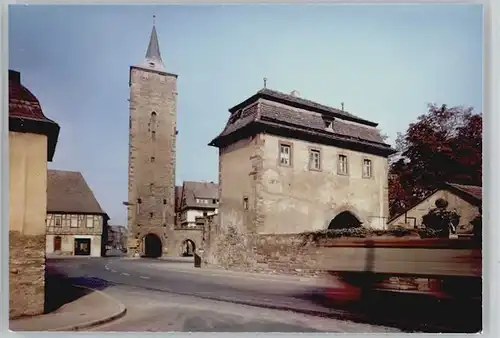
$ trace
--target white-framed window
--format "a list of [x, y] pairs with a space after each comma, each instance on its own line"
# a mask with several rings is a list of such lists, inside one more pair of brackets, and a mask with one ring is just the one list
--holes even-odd
[[372, 161], [368, 159], [364, 159], [363, 162], [363, 177], [366, 178], [371, 178], [372, 176]]
[[70, 225], [73, 229], [74, 228], [78, 227], [78, 216], [76, 215], [72, 215], [71, 214], [70, 223], [71, 221]]
[[95, 228], [99, 227], [101, 223], [102, 216], [100, 216], [94, 215], [93, 219], [93, 223], [94, 227]]
[[310, 149], [309, 152], [309, 168], [312, 170], [320, 170], [321, 168], [321, 164], [320, 151], [316, 149]]
[[78, 226], [81, 227], [85, 227], [86, 225], [86, 215], [78, 215]]
[[339, 156], [338, 154], [338, 173], [343, 175], [347, 175], [348, 173], [348, 165], [347, 156], [345, 155], [340, 154]]
[[55, 220], [54, 225], [56, 227], [61, 227], [62, 225], [62, 216], [60, 215], [55, 215], [54, 218], [54, 222]]
[[287, 144], [280, 143], [279, 148], [279, 161], [280, 165], [285, 166], [291, 166], [291, 146]]
[[92, 228], [93, 226], [93, 216], [91, 215], [87, 215], [86, 220], [86, 227], [88, 228]]

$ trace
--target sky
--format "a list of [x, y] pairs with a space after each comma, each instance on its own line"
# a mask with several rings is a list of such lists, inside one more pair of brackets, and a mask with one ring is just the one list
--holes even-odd
[[404, 132], [418, 116], [425, 113], [428, 103], [469, 106], [481, 113], [483, 84], [482, 73], [482, 7], [478, 5], [437, 4], [419, 5], [295, 5], [112, 5], [49, 5], [11, 5], [9, 11], [9, 68], [21, 72], [22, 82], [39, 100], [46, 116], [60, 124], [61, 130], [53, 162], [49, 163], [50, 169], [81, 171], [101, 205], [111, 218], [110, 224], [127, 225], [126, 207], [121, 203], [127, 200], [128, 184], [128, 163], [129, 67], [143, 62], [151, 32], [154, 14], [163, 61], [168, 72], [178, 74], [178, 127], [176, 177], [177, 185], [186, 180], [218, 182], [218, 150], [207, 145], [223, 128], [229, 115], [228, 109], [249, 97], [263, 87], [263, 77], [267, 78], [267, 88], [284, 92], [299, 91], [301, 97], [339, 108], [344, 101], [346, 111], [377, 123], [392, 145], [398, 132]]

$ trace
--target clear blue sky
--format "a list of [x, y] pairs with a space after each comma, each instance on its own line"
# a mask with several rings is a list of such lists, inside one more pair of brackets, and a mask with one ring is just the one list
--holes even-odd
[[162, 57], [168, 71], [178, 74], [178, 114], [177, 183], [187, 180], [218, 181], [217, 149], [206, 146], [208, 142], [222, 130], [228, 116], [227, 109], [253, 94], [263, 86], [263, 77], [268, 77], [268, 88], [288, 92], [297, 89], [303, 97], [337, 107], [345, 101], [345, 109], [363, 118], [376, 121], [392, 143], [397, 132], [405, 131], [409, 123], [426, 111], [427, 102], [472, 106], [477, 111], [482, 111], [482, 7], [477, 5], [323, 5], [155, 6], [11, 6], [9, 14], [9, 68], [21, 71], [23, 83], [38, 97], [46, 115], [60, 123], [61, 132], [52, 168], [81, 171], [114, 224], [126, 224], [126, 209], [121, 203], [127, 199], [129, 66], [142, 62], [147, 46], [155, 13]]

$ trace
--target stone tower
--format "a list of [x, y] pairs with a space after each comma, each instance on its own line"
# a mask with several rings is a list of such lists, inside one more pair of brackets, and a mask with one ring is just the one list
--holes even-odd
[[128, 227], [129, 231], [128, 250], [129, 256], [140, 256], [156, 257], [166, 254], [174, 232], [175, 208], [175, 197], [176, 119], [177, 75], [166, 72], [160, 52], [156, 29], [154, 24], [144, 62], [130, 68], [129, 80], [130, 92], [128, 200]]

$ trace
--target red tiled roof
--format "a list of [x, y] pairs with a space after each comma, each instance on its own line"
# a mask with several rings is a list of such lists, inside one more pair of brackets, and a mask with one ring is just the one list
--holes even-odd
[[446, 183], [449, 185], [479, 200], [482, 200], [482, 187], [478, 186], [466, 185], [457, 184], [453, 183]]
[[55, 151], [59, 134], [60, 128], [58, 124], [44, 115], [38, 99], [25, 87], [21, 83], [21, 76], [19, 72], [13, 70], [9, 70], [9, 132], [33, 133], [47, 135], [47, 160], [52, 161]]
[[42, 109], [38, 100], [28, 89], [21, 84], [20, 77], [20, 73], [9, 69], [9, 116], [10, 118], [14, 117], [31, 119], [52, 122], [52, 120], [48, 119], [43, 113]]

